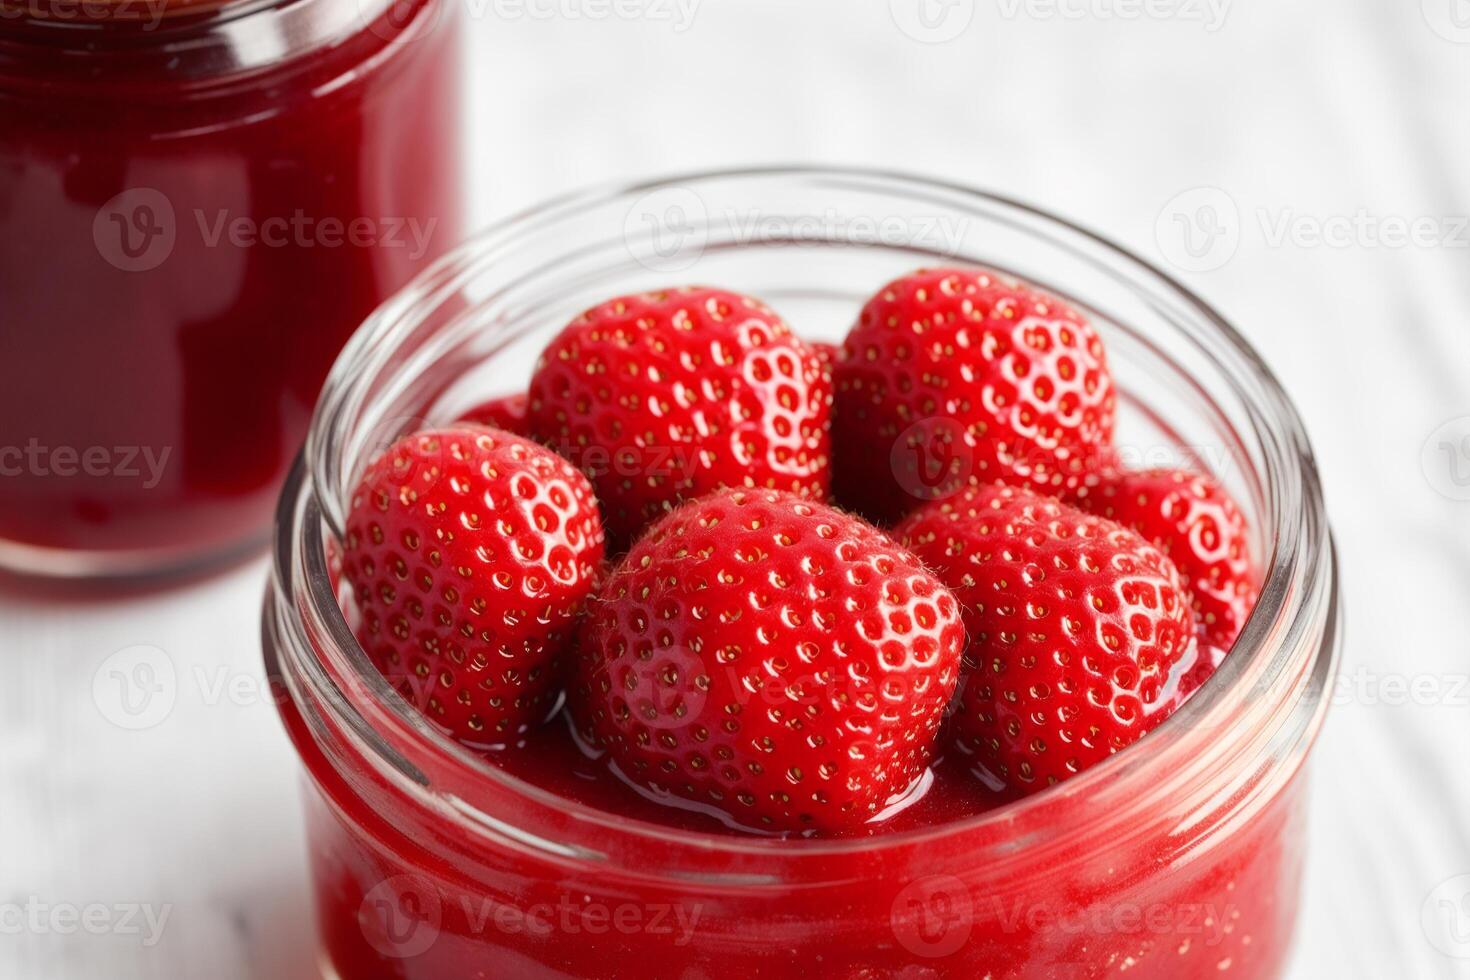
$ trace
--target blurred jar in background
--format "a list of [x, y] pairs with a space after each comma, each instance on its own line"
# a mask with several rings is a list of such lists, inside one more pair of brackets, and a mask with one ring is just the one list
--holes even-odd
[[0, 566], [30, 574], [104, 576], [181, 571], [229, 559], [263, 542], [278, 485], [302, 439], [322, 382], [341, 345], [369, 312], [459, 239], [461, 202], [457, 41], [447, 0], [0, 0]]

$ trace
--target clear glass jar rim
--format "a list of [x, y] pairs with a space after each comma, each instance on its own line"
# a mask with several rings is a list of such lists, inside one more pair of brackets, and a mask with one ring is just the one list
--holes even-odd
[[[1319, 727], [1335, 660], [1338, 623], [1335, 559], [1310, 444], [1295, 409], [1264, 362], [1220, 314], [1168, 274], [1106, 238], [1023, 202], [961, 185], [900, 172], [860, 167], [754, 167], [684, 174], [631, 184], [609, 183], [553, 198], [499, 222], [444, 258], [371, 316], [342, 353], [322, 395], [304, 453], [283, 496], [277, 523], [274, 576], [277, 604], [286, 603], [290, 616], [309, 611], [320, 633], [344, 653], [362, 687], [392, 715], [396, 731], [423, 739], [417, 747], [510, 795], [561, 809], [605, 833], [632, 834], [707, 851], [764, 855], [796, 853], [815, 856], [912, 844], [1021, 821], [1032, 812], [1163, 770], [1163, 760], [1151, 752], [1125, 751], [1059, 785], [1009, 805], [934, 827], [852, 839], [772, 839], [701, 833], [642, 823], [562, 798], [513, 777], [435, 730], [389, 687], [358, 646], [333, 594], [326, 562], [322, 523], [341, 524], [333, 518], [341, 482], [326, 464], [335, 429], [360, 403], [365, 364], [391, 350], [398, 327], [424, 305], [436, 303], [481, 270], [492, 255], [552, 220], [663, 189], [726, 180], [801, 179], [875, 184], [929, 203], [969, 201], [1001, 209], [1078, 240], [1139, 285], [1148, 284], [1196, 316], [1217, 346], [1210, 358], [1235, 361], [1233, 379], [1254, 384], [1253, 423], [1275, 450], [1265, 456], [1272, 543], [1261, 598], [1235, 649], [1208, 684], [1147, 737], [1154, 741], [1195, 728], [1219, 730], [1215, 722], [1252, 692], [1240, 689], [1251, 666], [1266, 660], [1274, 677], [1293, 665], [1275, 662], [1302, 645], [1288, 640], [1320, 634], [1320, 643], [1304, 645], [1295, 700], [1282, 710], [1302, 709], [1302, 699], [1314, 699], [1293, 736], [1308, 745]], [[406, 782], [434, 791], [363, 716], [339, 697], [333, 701], [342, 722], [374, 753], [374, 761]], [[330, 682], [319, 664], [303, 664], [313, 685]], [[298, 574], [305, 603], [289, 601]]]

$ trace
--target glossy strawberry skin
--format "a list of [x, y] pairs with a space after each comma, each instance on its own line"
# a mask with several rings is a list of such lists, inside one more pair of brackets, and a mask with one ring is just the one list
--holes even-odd
[[1214, 478], [1189, 470], [1171, 469], [1124, 471], [1115, 469], [1107, 473], [1080, 504], [1087, 510], [1132, 528], [1171, 558], [1179, 570], [1193, 598], [1195, 617], [1203, 640], [1226, 651], [1234, 644], [1258, 598], [1261, 580], [1251, 557], [1248, 522], [1238, 505]]
[[837, 345], [825, 342], [810, 342], [809, 346], [819, 363], [830, 378], [840, 355], [841, 347]]
[[595, 586], [605, 543], [591, 486], [580, 472], [550, 451], [523, 438], [482, 427], [466, 426], [417, 433], [400, 439], [368, 467], [353, 494], [344, 537], [344, 574], [352, 586], [359, 613], [358, 636], [366, 653], [382, 673], [435, 724], [464, 743], [479, 748], [498, 748], [547, 716], [558, 701], [578, 615]]
[[721, 488], [742, 486], [786, 490], [825, 501], [830, 489], [829, 424], [832, 387], [815, 354], [773, 312], [754, 299], [719, 289], [689, 288], [617, 298], [579, 315], [542, 353], [530, 387], [530, 422], [536, 439], [557, 449], [588, 473], [598, 492], [610, 541], [621, 551], [647, 524], [681, 502]]
[[516, 435], [529, 438], [531, 434], [528, 416], [529, 398], [524, 392], [491, 399], [476, 406], [463, 414], [456, 424], [469, 423], [498, 429]]
[[1194, 643], [1192, 613], [1178, 573], [1168, 558], [1130, 529], [1023, 489], [995, 485], [967, 489], [951, 499], [929, 503], [896, 526], [893, 533], [948, 584], [962, 605], [968, 637], [966, 669], [951, 730], [958, 748], [971, 755], [983, 780], [1007, 796], [1025, 795], [1064, 780], [1134, 742], [1161, 721], [1171, 706], [1167, 684], [1171, 671]]
[[687, 504], [654, 525], [611, 575], [587, 616], [570, 703], [584, 738], [609, 753], [626, 778], [755, 830], [838, 835], [856, 830], [923, 774], [958, 677], [964, 637], [957, 601], [939, 581], [886, 535], [851, 516], [788, 493], [729, 489]]
[[844, 344], [835, 369], [836, 388], [833, 419], [834, 487], [839, 503], [886, 525], [923, 503], [949, 495], [963, 485], [1000, 481], [1058, 495], [1079, 481], [1089, 460], [1112, 440], [1116, 396], [1101, 340], [1083, 317], [1059, 300], [982, 268], [942, 268], [916, 272], [888, 284], [867, 302]]

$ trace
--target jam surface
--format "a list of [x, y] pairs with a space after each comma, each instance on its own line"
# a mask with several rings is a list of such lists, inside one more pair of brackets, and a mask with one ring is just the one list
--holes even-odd
[[[664, 825], [684, 831], [736, 836], [760, 834], [758, 830], [736, 824], [725, 814], [642, 788], [624, 779], [606, 757], [593, 752], [579, 742], [563, 712], [532, 733], [517, 749], [494, 754], [490, 760], [517, 778], [567, 800], [633, 820]], [[971, 774], [965, 757], [955, 751], [935, 761], [928, 773], [860, 833], [860, 837], [938, 826], [991, 810], [1005, 802]]]

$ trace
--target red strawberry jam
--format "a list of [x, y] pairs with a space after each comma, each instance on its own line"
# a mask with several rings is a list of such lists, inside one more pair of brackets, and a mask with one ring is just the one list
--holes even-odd
[[[1098, 815], [1090, 796], [1056, 798], [1045, 808], [1044, 823], [1061, 835], [1053, 847], [1029, 847], [1004, 857], [1022, 827], [1000, 818], [974, 825], [978, 814], [1004, 815], [963, 765], [935, 764], [932, 785], [908, 807], [827, 856], [781, 853], [816, 841], [769, 841], [765, 852], [731, 849], [749, 836], [704, 813], [669, 807], [635, 792], [603, 763], [586, 757], [558, 718], [500, 760], [508, 772], [546, 795], [544, 804], [506, 802], [518, 823], [536, 813], [554, 830], [611, 859], [584, 858], [523, 843], [466, 839], [394, 786], [375, 780], [346, 783], [338, 766], [328, 763], [288, 702], [287, 723], [321, 793], [310, 795], [308, 833], [326, 956], [342, 980], [530, 977], [753, 976], [795, 980], [816, 975], [851, 978], [1100, 977], [1123, 975], [1172, 980], [1221, 976], [1273, 977], [1282, 969], [1294, 917], [1300, 862], [1301, 786], [1280, 787], [1200, 854], [1189, 843], [1223, 816], [1212, 813], [1204, 827], [1181, 829], [1164, 808], [1133, 819], [1125, 836], [1076, 834]], [[582, 805], [603, 813], [613, 826], [593, 832], [567, 811]], [[667, 839], [687, 832], [703, 836], [703, 846]], [[1080, 869], [1058, 880], [1057, 867]]]
[[[457, 239], [460, 216], [456, 39], [437, 0], [390, 5], [323, 0], [223, 5], [217, 2], [77, 5], [42, 1], [5, 10], [0, 49], [0, 544], [97, 555], [84, 565], [90, 571], [149, 570], [204, 561], [263, 538], [280, 481], [299, 447], [324, 377], [343, 344], [366, 315]], [[159, 20], [126, 18], [141, 11]]]

